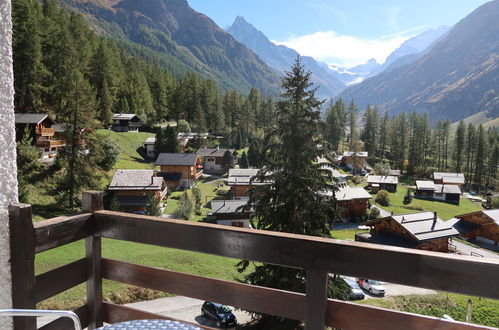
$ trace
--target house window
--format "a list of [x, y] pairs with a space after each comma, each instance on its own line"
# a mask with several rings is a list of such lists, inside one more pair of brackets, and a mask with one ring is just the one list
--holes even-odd
[[207, 162], [213, 162], [216, 160], [213, 158], [207, 158]]

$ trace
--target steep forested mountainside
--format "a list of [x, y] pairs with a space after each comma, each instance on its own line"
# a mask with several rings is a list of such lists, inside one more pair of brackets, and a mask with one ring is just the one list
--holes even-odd
[[[239, 41], [259, 55], [267, 64], [281, 73], [290, 68], [299, 54], [294, 50], [282, 45], [277, 45], [270, 41], [264, 34], [249, 23], [242, 17], [238, 16], [233, 23], [227, 30], [230, 33]], [[335, 77], [336, 72], [328, 68], [325, 63], [319, 63], [311, 57], [305, 56], [301, 59], [306, 68], [312, 72], [311, 81], [319, 87], [318, 94], [321, 98], [329, 98], [335, 96], [346, 86]]]
[[488, 117], [499, 117], [499, 0], [495, 0], [481, 6], [453, 27], [443, 39], [433, 46], [429, 52], [414, 62], [380, 74], [345, 90], [340, 96], [346, 99], [354, 99], [360, 106], [377, 105], [393, 114], [415, 110], [428, 113], [432, 121], [448, 118], [455, 121], [483, 111], [487, 112]]
[[278, 92], [279, 78], [275, 71], [266, 65], [256, 54], [234, 39], [231, 35], [220, 28], [208, 17], [192, 9], [185, 0], [150, 0], [146, 1], [126, 0], [59, 0], [65, 8], [82, 13], [98, 33], [115, 39], [132, 54], [137, 54], [145, 59], [159, 64], [177, 76], [182, 76], [189, 72], [196, 72], [207, 78], [215, 79], [222, 87], [234, 89], [248, 93], [251, 87], [256, 87], [266, 94]]

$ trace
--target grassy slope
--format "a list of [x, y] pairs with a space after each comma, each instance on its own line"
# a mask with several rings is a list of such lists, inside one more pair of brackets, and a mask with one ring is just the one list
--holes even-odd
[[439, 217], [444, 220], [447, 220], [457, 215], [476, 211], [482, 209], [481, 205], [472, 203], [469, 199], [463, 198], [460, 199], [460, 205], [455, 205], [437, 201], [430, 201], [413, 198], [412, 202], [408, 205], [404, 205], [403, 200], [407, 190], [406, 187], [399, 185], [395, 193], [389, 193], [391, 205], [387, 207], [376, 204], [388, 211], [392, 211], [397, 214], [420, 212], [420, 209], [427, 211], [437, 212]]
[[133, 132], [119, 133], [109, 130], [102, 129], [97, 131], [97, 135], [108, 137], [119, 145], [121, 153], [120, 154], [120, 159], [114, 167], [116, 169], [151, 169], [149, 162], [145, 161], [138, 151], [139, 149], [143, 147], [144, 141], [149, 137], [156, 136], [152, 133], [138, 132], [140, 133]]
[[472, 323], [495, 327], [499, 327], [499, 300], [481, 298], [466, 296], [455, 294], [440, 293], [436, 295], [406, 296], [390, 297], [383, 299], [368, 299], [359, 302], [362, 304], [366, 304], [391, 309], [437, 317], [441, 317], [445, 314], [449, 315], [455, 320], [464, 322], [467, 308], [467, 302], [469, 298], [473, 301]]

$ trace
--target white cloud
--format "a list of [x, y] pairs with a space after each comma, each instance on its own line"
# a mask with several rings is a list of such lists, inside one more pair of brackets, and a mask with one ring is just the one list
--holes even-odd
[[[338, 34], [334, 31], [320, 31], [312, 34], [300, 36], [290, 36], [286, 41], [273, 41], [277, 44], [281, 44], [296, 50], [302, 55], [306, 56], [310, 56], [330, 64], [350, 67], [364, 63], [374, 57], [378, 63], [383, 63], [388, 55], [405, 41], [415, 34], [408, 36], [404, 33], [388, 36], [384, 36], [378, 39], [365, 40], [352, 36]], [[420, 29], [416, 28], [409, 31], [413, 32]]]

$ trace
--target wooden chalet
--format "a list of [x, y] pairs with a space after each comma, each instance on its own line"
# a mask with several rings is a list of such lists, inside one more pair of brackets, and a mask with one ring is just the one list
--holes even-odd
[[248, 197], [247, 193], [252, 187], [256, 185], [260, 185], [269, 184], [268, 182], [264, 182], [256, 181], [255, 179], [260, 169], [230, 169], [228, 176], [228, 185], [230, 186], [232, 198], [235, 199], [247, 199]]
[[[352, 220], [361, 218], [365, 219], [367, 213], [368, 203], [372, 196], [364, 188], [360, 187], [351, 187], [345, 183], [339, 183], [338, 189], [335, 193], [337, 204], [341, 213], [341, 217], [344, 219], [350, 219]], [[328, 195], [332, 195], [332, 192], [328, 192]]]
[[41, 160], [47, 160], [52, 159], [56, 157], [58, 150], [66, 146], [66, 142], [58, 135], [55, 128], [56, 124], [54, 120], [49, 116], [45, 114], [33, 114], [15, 113], [16, 141], [20, 141], [24, 135], [28, 131], [33, 141], [33, 145], [39, 149], [41, 153]]
[[189, 147], [189, 142], [196, 139], [206, 140], [210, 134], [206, 133], [186, 132], [179, 132], [177, 135], [177, 139], [179, 144], [180, 150], [183, 151], [188, 147]]
[[223, 158], [224, 154], [228, 151], [232, 156], [232, 160], [234, 164], [237, 163], [237, 158], [238, 154], [236, 150], [234, 149], [207, 148], [202, 148], [197, 151], [197, 154], [203, 158], [203, 168], [205, 172], [210, 173], [214, 173], [218, 174], [225, 173], [226, 169], [224, 165]]
[[459, 185], [445, 184], [436, 184], [432, 181], [423, 181], [417, 180], [416, 185], [415, 198], [428, 199], [442, 201], [454, 204], [459, 205], [460, 201], [461, 191]]
[[452, 173], [438, 172], [434, 172], [433, 176], [435, 184], [456, 185], [460, 187], [465, 184], [465, 177], [463, 173]]
[[211, 206], [211, 211], [208, 215], [208, 220], [216, 221], [217, 224], [238, 227], [251, 228], [250, 224], [251, 212], [242, 209], [247, 203], [246, 201], [234, 200], [213, 200], [210, 202]]
[[147, 156], [152, 159], [154, 159], [156, 156], [156, 152], [155, 148], [156, 138], [154, 137], [150, 137], [146, 139], [144, 143], [144, 147], [146, 151]]
[[455, 222], [454, 226], [459, 232], [463, 236], [472, 241], [479, 240], [496, 245], [499, 245], [499, 209], [495, 209], [491, 210], [484, 210], [456, 216], [456, 219], [451, 219]]
[[398, 177], [396, 176], [383, 176], [369, 175], [367, 178], [367, 183], [369, 188], [370, 188], [374, 191], [385, 190], [391, 192], [396, 192], [397, 187], [398, 183]]
[[113, 131], [120, 132], [138, 132], [140, 127], [143, 125], [139, 117], [135, 114], [124, 114], [120, 113], [113, 115], [113, 120], [111, 128]]
[[120, 205], [120, 209], [127, 212], [144, 211], [146, 205], [150, 196], [154, 196], [160, 203], [167, 194], [167, 187], [163, 178], [156, 176], [153, 170], [117, 170], [109, 186], [108, 190], [114, 193]]
[[342, 166], [343, 165], [352, 170], [356, 170], [365, 168], [367, 164], [367, 162], [368, 152], [366, 151], [355, 152], [349, 151], [345, 151], [342, 156], [340, 161]]
[[157, 158], [155, 164], [161, 168], [159, 175], [164, 178], [169, 188], [173, 189], [182, 188], [191, 188], [203, 173], [203, 168], [200, 157], [196, 154], [178, 153], [160, 153]]
[[370, 233], [366, 234], [356, 234], [356, 240], [380, 244], [434, 251], [448, 252], [448, 239], [459, 234], [457, 230], [450, 224], [445, 222], [438, 218], [436, 213], [428, 212], [416, 213], [390, 216], [365, 222], [365, 225], [371, 227]]

